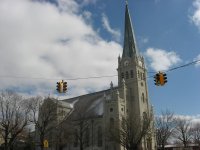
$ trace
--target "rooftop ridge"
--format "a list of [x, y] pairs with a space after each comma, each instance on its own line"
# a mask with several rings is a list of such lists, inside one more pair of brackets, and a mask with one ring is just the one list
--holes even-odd
[[[85, 97], [90, 95], [90, 96], [102, 93], [110, 91], [110, 88], [105, 90], [95, 92], [82, 95], [70, 98], [61, 100], [59, 101], [66, 101], [67, 103], [67, 101], [80, 98]], [[118, 87], [114, 87], [113, 89], [118, 89]]]

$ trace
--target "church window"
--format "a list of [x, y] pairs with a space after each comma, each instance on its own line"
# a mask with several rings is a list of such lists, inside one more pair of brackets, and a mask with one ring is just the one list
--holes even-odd
[[133, 96], [132, 88], [129, 88], [129, 92], [131, 99]]
[[143, 82], [141, 82], [141, 86], [143, 86]]
[[89, 147], [89, 138], [90, 140], [89, 135], [90, 135], [89, 128], [86, 128], [85, 137], [85, 143], [86, 147]]
[[148, 117], [146, 112], [143, 112], [143, 117], [144, 121], [147, 121]]
[[115, 144], [113, 147], [113, 150], [116, 150], [117, 149]]
[[130, 71], [131, 78], [133, 78], [133, 70]]
[[121, 112], [122, 111], [125, 109], [121, 108]]
[[121, 73], [121, 78], [124, 79], [124, 73]]
[[114, 127], [114, 118], [110, 118], [110, 129], [113, 129]]
[[126, 79], [130, 78], [129, 77], [129, 74], [127, 70], [126, 72]]
[[143, 75], [141, 71], [140, 76], [141, 80], [143, 80]]
[[62, 116], [66, 115], [65, 114], [65, 111], [62, 109], [59, 110], [59, 115]]
[[110, 112], [113, 112], [113, 108], [110, 108]]
[[140, 72], [138, 70], [138, 78], [140, 78]]
[[142, 101], [145, 102], [144, 92], [143, 94], [142, 92]]
[[99, 148], [100, 147], [101, 147], [103, 143], [102, 138], [102, 127], [100, 125], [98, 128], [97, 134], [98, 140], [98, 144], [97, 142]]
[[75, 133], [74, 146], [75, 147], [79, 146], [78, 145], [78, 130], [76, 128]]
[[145, 80], [145, 74], [143, 72], [143, 80]]

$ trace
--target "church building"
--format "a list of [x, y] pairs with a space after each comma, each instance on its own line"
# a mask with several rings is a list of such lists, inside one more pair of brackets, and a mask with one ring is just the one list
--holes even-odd
[[[140, 54], [136, 44], [136, 40], [128, 7], [126, 2], [125, 11], [125, 24], [123, 52], [121, 56], [118, 57], [118, 69], [117, 67], [118, 75], [118, 87], [113, 87], [112, 81], [110, 84], [110, 88], [106, 90], [101, 91], [68, 99], [61, 100], [59, 103], [65, 105], [68, 114], [68, 119], [74, 120], [74, 131], [73, 129], [74, 136], [70, 142], [64, 144], [63, 149], [64, 150], [127, 150], [125, 149], [133, 150], [134, 144], [137, 144], [137, 150], [155, 150], [156, 148], [153, 110], [148, 97], [147, 78], [147, 72], [145, 65], [144, 58]], [[130, 135], [133, 142], [128, 141]], [[136, 130], [132, 134], [132, 130]]]

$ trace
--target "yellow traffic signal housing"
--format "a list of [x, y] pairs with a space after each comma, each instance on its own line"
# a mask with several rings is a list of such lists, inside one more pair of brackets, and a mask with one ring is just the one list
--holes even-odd
[[63, 92], [67, 92], [67, 82], [63, 82]]
[[160, 77], [158, 73], [154, 76], [155, 85], [159, 86], [160, 84]]
[[164, 80], [164, 84], [167, 83], [167, 77], [166, 73], [163, 73]]
[[57, 89], [56, 90], [60, 93], [65, 93], [67, 90], [67, 82], [63, 82], [65, 81], [63, 80], [59, 82], [57, 82]]
[[63, 83], [61, 82], [57, 82], [57, 89], [56, 90], [60, 93], [64, 92], [63, 91]]
[[44, 148], [48, 148], [49, 147], [48, 140], [44, 140], [43, 142], [43, 146]]
[[162, 87], [164, 84], [164, 78], [163, 73], [160, 72], [159, 74], [160, 84]]
[[163, 86], [166, 82], [167, 84], [167, 80], [166, 73], [159, 72], [161, 73], [159, 73], [160, 79], [160, 85]]
[[159, 72], [154, 76], [155, 80], [154, 78], [155, 84], [155, 85], [159, 86], [163, 86], [166, 82], [167, 84], [167, 80], [166, 73], [160, 72]]

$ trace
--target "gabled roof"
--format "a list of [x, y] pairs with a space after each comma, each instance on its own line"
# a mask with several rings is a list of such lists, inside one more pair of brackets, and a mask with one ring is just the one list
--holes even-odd
[[[80, 112], [84, 114], [86, 118], [93, 118], [102, 117], [104, 112], [104, 102], [105, 98], [107, 98], [111, 97], [111, 91], [111, 90], [109, 89], [105, 90], [97, 92], [84, 95], [68, 99], [65, 99], [61, 101], [69, 104], [70, 103], [73, 110], [72, 114], [71, 115], [74, 119], [74, 115], [77, 113], [81, 113]], [[114, 87], [113, 90], [117, 90], [118, 88], [119, 87]]]
[[85, 116], [90, 117], [98, 117], [103, 115], [104, 110], [103, 105], [104, 97], [110, 95], [109, 89], [107, 90], [105, 90], [89, 94], [76, 97], [68, 99], [62, 100], [64, 102], [70, 103], [74, 110], [73, 113], [76, 113], [76, 111], [79, 111], [85, 114]]

